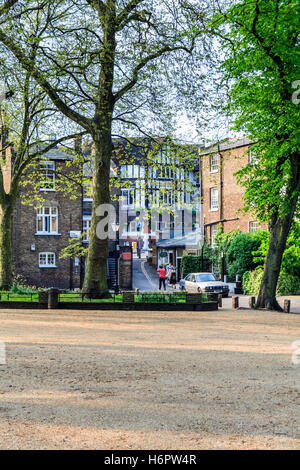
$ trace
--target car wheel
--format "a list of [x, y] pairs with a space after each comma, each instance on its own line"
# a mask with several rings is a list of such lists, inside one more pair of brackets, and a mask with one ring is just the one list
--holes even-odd
[[223, 294], [222, 298], [223, 297], [224, 298], [228, 298], [228, 295], [230, 294]]

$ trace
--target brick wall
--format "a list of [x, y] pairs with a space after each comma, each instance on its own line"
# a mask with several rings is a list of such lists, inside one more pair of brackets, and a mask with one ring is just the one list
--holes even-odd
[[132, 251], [131, 247], [127, 246], [122, 246], [124, 247], [120, 247], [119, 274], [119, 284], [121, 289], [132, 289]]
[[[239, 229], [243, 232], [249, 232], [250, 222], [256, 221], [255, 215], [249, 214], [243, 215], [237, 211], [243, 207], [243, 200], [244, 188], [238, 185], [235, 175], [233, 174], [248, 163], [248, 156], [245, 152], [249, 149], [249, 144], [221, 151], [217, 149], [211, 154], [201, 155], [202, 179], [202, 190], [204, 209], [204, 223], [206, 227], [206, 234], [211, 241], [212, 233], [212, 224], [216, 224], [225, 219], [235, 219], [223, 222], [224, 232], [228, 232]], [[211, 209], [211, 188], [218, 188], [218, 206], [217, 210]], [[217, 156], [218, 168], [216, 172], [211, 172], [210, 159], [212, 154]], [[267, 230], [267, 224], [261, 224], [259, 228]]]
[[[69, 194], [55, 191], [43, 191], [43, 195], [45, 199], [45, 205], [49, 204], [56, 207], [58, 211], [58, 235], [36, 235], [36, 210], [32, 207], [21, 203], [20, 198], [17, 202], [14, 213], [13, 224], [13, 265], [14, 273], [21, 275], [25, 278], [28, 284], [43, 287], [73, 288], [80, 287], [80, 266], [75, 266], [73, 262], [68, 259], [59, 259], [59, 255], [62, 249], [69, 244], [69, 240], [70, 230], [78, 231], [82, 231], [82, 212], [81, 191], [79, 187], [76, 200], [71, 200]], [[56, 267], [46, 268], [39, 267], [39, 252], [53, 252], [56, 256]], [[65, 172], [72, 171], [72, 168], [66, 168], [64, 161], [56, 161], [56, 170], [60, 172]]]

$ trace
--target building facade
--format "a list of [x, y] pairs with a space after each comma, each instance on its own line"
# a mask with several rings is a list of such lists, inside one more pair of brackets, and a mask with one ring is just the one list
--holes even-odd
[[[153, 248], [154, 261], [159, 265], [163, 260], [159, 254], [167, 252], [169, 258], [164, 260], [175, 265], [179, 277], [181, 256], [187, 252], [195, 253], [199, 252], [196, 215], [200, 207], [197, 203], [202, 195], [203, 207], [203, 221], [206, 236], [212, 245], [220, 221], [226, 233], [238, 229], [244, 232], [252, 232], [264, 227], [251, 214], [243, 215], [237, 211], [242, 208], [244, 189], [238, 185], [234, 173], [248, 163], [256, 164], [249, 151], [252, 143], [248, 139], [225, 140], [209, 148], [200, 150], [194, 147], [178, 151], [167, 141], [160, 141], [156, 148], [144, 141], [142, 147], [140, 142], [115, 141], [115, 149], [111, 172], [111, 186], [112, 202], [116, 211], [117, 241], [109, 241], [108, 278], [110, 288], [118, 284], [118, 259], [123, 247], [132, 246], [137, 253], [143, 249], [149, 252]], [[55, 149], [39, 162], [39, 190], [43, 200], [38, 206], [23, 204], [25, 198], [30, 198], [30, 187], [21, 187], [19, 199], [16, 204], [13, 221], [13, 269], [15, 275], [20, 275], [28, 285], [67, 289], [82, 288], [85, 270], [85, 260], [83, 256], [63, 259], [59, 256], [73, 237], [82, 237], [82, 246], [88, 247], [93, 201], [88, 171], [83, 166], [79, 168], [71, 153]], [[72, 195], [58, 188], [57, 175], [64, 174], [66, 178], [76, 172], [82, 174], [82, 184], [73, 187]], [[9, 170], [7, 170], [7, 183], [9, 186]], [[93, 152], [90, 147], [87, 157]]]
[[30, 201], [31, 193], [29, 186], [20, 188], [20, 195], [14, 211], [12, 240], [13, 252], [13, 268], [14, 274], [19, 276], [29, 285], [43, 287], [56, 287], [64, 289], [72, 289], [81, 287], [83, 276], [83, 266], [81, 258], [69, 259], [60, 259], [61, 251], [70, 244], [70, 238], [81, 234], [83, 226], [83, 208], [82, 187], [76, 186], [72, 190], [72, 196], [67, 192], [57, 190], [57, 174], [64, 174], [66, 178], [79, 168], [69, 163], [72, 156], [60, 151], [55, 151], [47, 154], [47, 159], [43, 159], [39, 162], [40, 170], [40, 185], [41, 201], [38, 208], [33, 205], [24, 204], [24, 199]]
[[155, 142], [145, 139], [135, 139], [131, 142], [119, 140], [116, 146], [114, 160], [116, 166], [119, 191], [117, 191], [119, 211], [121, 215], [120, 234], [121, 238], [138, 249], [150, 250], [157, 240], [184, 235], [186, 230], [196, 222], [197, 201], [200, 195], [198, 177], [198, 147], [190, 146], [175, 145], [167, 139], [160, 139]]
[[[56, 149], [45, 156], [38, 164], [37, 185], [41, 200], [38, 204], [26, 204], [31, 201], [32, 191], [30, 185], [20, 187], [20, 195], [15, 208], [13, 220], [13, 270], [26, 284], [41, 287], [55, 287], [63, 289], [82, 288], [85, 270], [85, 257], [61, 258], [62, 250], [68, 246], [73, 237], [81, 237], [82, 247], [88, 247], [92, 212], [93, 197], [91, 191], [91, 179], [92, 165], [86, 164], [78, 165], [72, 152]], [[112, 202], [117, 214], [118, 236], [116, 241], [109, 240], [108, 277], [109, 287], [114, 288], [118, 282], [118, 273], [119, 255], [127, 245], [146, 250], [166, 231], [175, 230], [176, 226], [170, 227], [168, 218], [158, 213], [155, 221], [151, 221], [154, 217], [153, 207], [160, 209], [163, 205], [169, 216], [169, 209], [177, 202], [178, 209], [182, 212], [184, 202], [191, 198], [192, 191], [181, 166], [174, 167], [170, 171], [171, 159], [162, 145], [154, 156], [151, 148], [154, 164], [136, 147], [126, 148], [117, 140], [111, 170], [111, 188]], [[80, 174], [77, 185], [72, 185], [72, 193], [63, 190], [62, 176], [67, 180], [72, 178], [76, 174]], [[85, 156], [91, 160], [92, 148], [89, 146]], [[143, 214], [151, 211], [150, 221], [145, 219]], [[184, 224], [178, 230], [184, 233]], [[9, 170], [7, 176], [9, 182]]]
[[255, 159], [251, 152], [251, 146], [253, 142], [246, 138], [241, 139], [229, 139], [202, 150], [199, 153], [200, 188], [203, 204], [203, 221], [205, 234], [210, 243], [214, 246], [214, 241], [218, 228], [218, 224], [222, 222], [225, 233], [237, 230], [244, 232], [255, 232], [256, 230], [263, 229], [267, 230], [267, 224], [260, 224], [258, 220], [251, 214], [243, 214], [239, 212], [243, 205], [244, 188], [238, 184], [234, 173], [248, 164], [255, 164]]

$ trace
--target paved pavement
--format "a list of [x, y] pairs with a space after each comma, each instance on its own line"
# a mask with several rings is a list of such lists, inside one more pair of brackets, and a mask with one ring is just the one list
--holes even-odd
[[[145, 258], [139, 259], [134, 257], [133, 262], [133, 289], [140, 289], [140, 291], [149, 291], [158, 290], [159, 285], [159, 281], [158, 274], [155, 269], [147, 263]], [[300, 296], [285, 296], [283, 297], [278, 297], [279, 304], [283, 307], [284, 299], [288, 299], [291, 300], [291, 313], [295, 313], [300, 314]], [[239, 295], [239, 306], [243, 308], [249, 308], [249, 296]], [[233, 288], [231, 288], [230, 292], [230, 296], [227, 298], [223, 298], [223, 308], [232, 308], [232, 299], [231, 297]], [[167, 286], [167, 290], [172, 291], [172, 288], [168, 287]]]
[[[140, 291], [149, 291], [158, 290], [159, 286], [159, 277], [156, 269], [151, 266], [147, 263], [145, 259], [133, 258], [133, 289], [140, 289]], [[172, 291], [171, 287], [166, 289]]]

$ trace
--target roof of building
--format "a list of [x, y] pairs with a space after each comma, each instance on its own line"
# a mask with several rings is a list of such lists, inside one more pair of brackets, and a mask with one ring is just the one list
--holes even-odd
[[[121, 138], [113, 140], [114, 148], [113, 160], [114, 160], [119, 164], [144, 164], [149, 156], [151, 162], [151, 155], [156, 155], [162, 148], [165, 143], [170, 143], [174, 149], [178, 148], [182, 149], [186, 148], [196, 156], [197, 158], [199, 146], [195, 144], [187, 144], [175, 143], [167, 137], [157, 137], [153, 138], [149, 137], [142, 137], [138, 138], [133, 138], [129, 139]], [[196, 167], [198, 164], [198, 160], [196, 157], [195, 162]]]
[[40, 158], [43, 158], [53, 160], [72, 160], [76, 158], [76, 154], [74, 150], [73, 151], [62, 147], [60, 147], [51, 150], [45, 154]]
[[195, 232], [192, 232], [180, 238], [173, 238], [162, 240], [156, 242], [156, 246], [159, 248], [177, 248], [182, 247], [184, 248], [189, 245], [195, 247], [197, 247], [198, 243], [197, 240], [197, 236]]
[[254, 141], [246, 137], [242, 137], [244, 138], [229, 138], [224, 141], [218, 142], [202, 150], [200, 153], [201, 156], [207, 155], [216, 152], [220, 152], [232, 149], [241, 147], [248, 146], [254, 143]]

